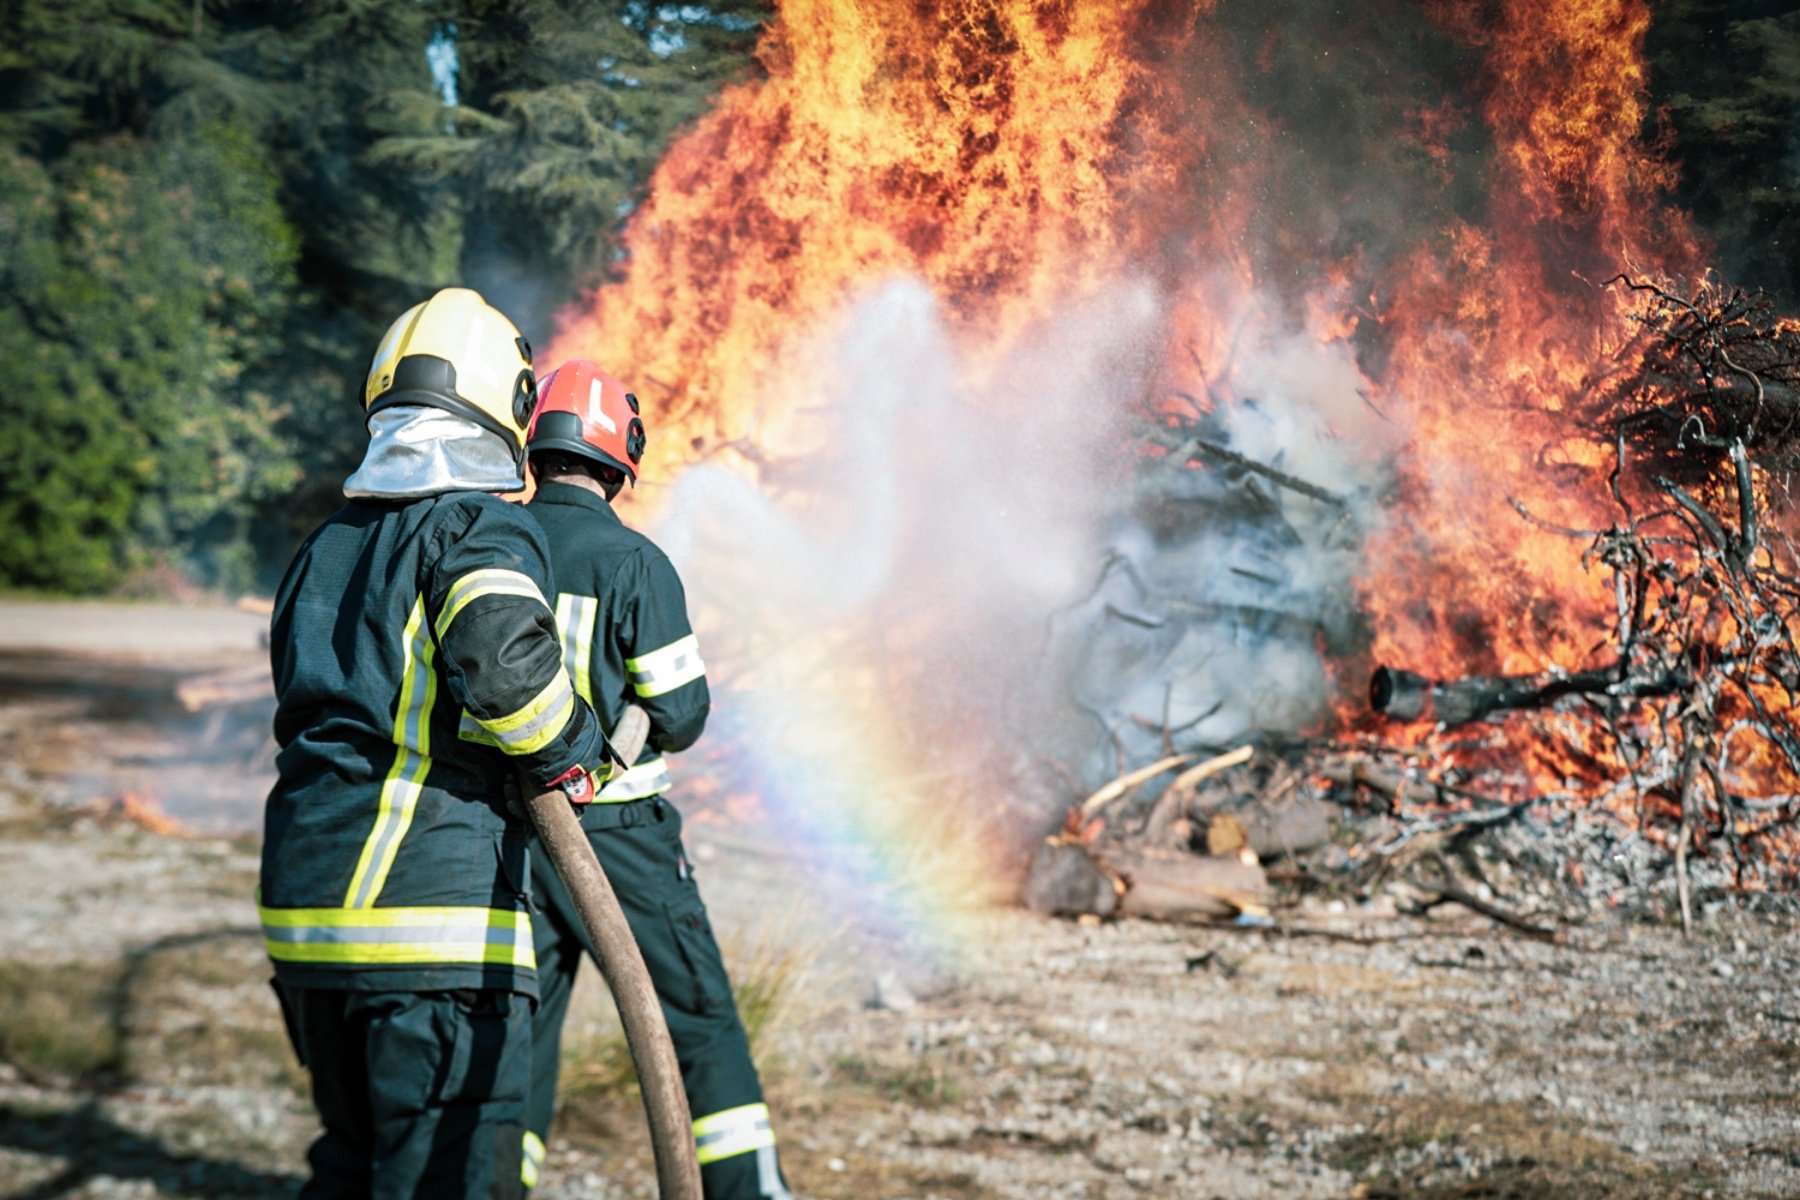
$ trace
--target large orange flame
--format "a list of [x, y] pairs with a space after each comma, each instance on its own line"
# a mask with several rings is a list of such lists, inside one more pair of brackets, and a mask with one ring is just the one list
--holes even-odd
[[629, 276], [566, 321], [553, 351], [588, 348], [650, 383], [660, 418], [646, 473], [652, 477], [756, 430], [809, 403], [811, 380], [792, 366], [795, 343], [863, 286], [905, 272], [928, 281], [973, 346], [1003, 347], [1028, 323], [1143, 257], [1161, 231], [1133, 214], [1167, 192], [1177, 172], [1203, 150], [1204, 131], [1172, 129], [1157, 103], [1163, 83], [1144, 60], [1192, 41], [1192, 22], [1169, 22], [1155, 0], [1106, 5], [975, 2], [910, 7], [849, 0], [789, 0], [759, 51], [769, 79], [733, 90], [665, 158], [629, 234]]
[[1393, 347], [1385, 386], [1407, 411], [1412, 436], [1397, 519], [1373, 546], [1364, 589], [1378, 628], [1376, 657], [1450, 675], [1471, 671], [1518, 672], [1578, 664], [1600, 635], [1604, 601], [1567, 537], [1504, 516], [1509, 497], [1564, 527], [1605, 527], [1612, 519], [1594, 482], [1601, 460], [1560, 418], [1585, 391], [1591, 374], [1629, 334], [1629, 300], [1597, 286], [1621, 270], [1647, 268], [1691, 272], [1696, 256], [1686, 219], [1663, 201], [1673, 172], [1642, 136], [1646, 112], [1641, 51], [1649, 13], [1636, 0], [1503, 6], [1484, 24], [1475, 5], [1445, 4], [1439, 13], [1448, 26], [1486, 50], [1481, 111], [1495, 147], [1485, 223], [1456, 223], [1420, 245], [1390, 284], [1382, 322]]
[[[1646, 0], [1437, 1], [1411, 37], [1454, 65], [1438, 73], [1460, 91], [1385, 106], [1403, 115], [1382, 128], [1346, 110], [1344, 134], [1373, 165], [1355, 194], [1295, 197], [1321, 187], [1307, 154], [1256, 97], [1288, 35], [1275, 19], [1248, 54], [1240, 16], [1146, 0], [956, 0], [917, 6], [867, 0], [784, 0], [757, 54], [766, 77], [732, 89], [668, 152], [628, 230], [624, 276], [565, 317], [551, 356], [588, 353], [641, 383], [654, 417], [646, 480], [668, 482], [689, 463], [718, 456], [747, 474], [800, 438], [825, 384], [810, 341], [867, 288], [899, 274], [921, 279], [937, 299], [989, 406], [1027, 416], [1030, 402], [999, 369], [1010, 349], [1056, 314], [1127, 280], [1153, 287], [1161, 302], [1162, 354], [1143, 373], [1145, 408], [1237, 403], [1230, 376], [1245, 339], [1300, 335], [1354, 358], [1398, 450], [1357, 586], [1376, 658], [1436, 677], [1579, 666], [1605, 634], [1606, 590], [1580, 563], [1581, 546], [1546, 526], [1604, 527], [1607, 457], [1567, 417], [1631, 331], [1632, 297], [1603, 284], [1621, 270], [1694, 273], [1702, 255], [1688, 220], [1666, 200], [1674, 175], [1647, 108], [1643, 45], [1651, 14]], [[1345, 54], [1390, 54], [1378, 13]], [[1399, 145], [1425, 183], [1386, 179]]]

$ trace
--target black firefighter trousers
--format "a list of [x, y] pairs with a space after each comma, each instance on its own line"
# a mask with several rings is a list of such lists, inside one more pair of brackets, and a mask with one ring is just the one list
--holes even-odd
[[511, 1200], [523, 1196], [522, 1142], [531, 1057], [531, 999], [521, 994], [489, 989], [422, 992], [371, 992], [287, 986], [276, 984], [295, 1050], [311, 1075], [315, 1102], [325, 1130], [307, 1153], [312, 1176], [299, 1194], [300, 1200]]
[[[706, 1200], [789, 1200], [760, 1083], [722, 959], [681, 842], [681, 819], [675, 807], [658, 797], [589, 807], [582, 820], [643, 955], [668, 1024], [692, 1114]], [[526, 1174], [531, 1179], [552, 1119], [558, 1074], [561, 1032], [582, 951], [592, 954], [567, 891], [539, 845], [533, 845], [533, 898], [543, 911], [533, 913], [540, 999], [534, 1022]]]

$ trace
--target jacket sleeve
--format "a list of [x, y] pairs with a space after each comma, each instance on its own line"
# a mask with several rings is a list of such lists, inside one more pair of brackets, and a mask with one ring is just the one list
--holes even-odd
[[434, 562], [427, 569], [425, 600], [455, 699], [535, 785], [545, 786], [579, 765], [604, 777], [610, 758], [598, 720], [572, 687], [563, 659], [554, 616], [545, 599], [552, 590], [547, 546], [537, 524], [514, 505], [484, 497], [471, 502], [468, 522], [448, 521]]
[[659, 752], [678, 752], [691, 746], [702, 734], [710, 708], [710, 695], [698, 644], [688, 619], [684, 589], [672, 563], [661, 553], [651, 552], [640, 561], [640, 584], [632, 591], [618, 629], [627, 677], [635, 703], [643, 707], [651, 720], [650, 747]]

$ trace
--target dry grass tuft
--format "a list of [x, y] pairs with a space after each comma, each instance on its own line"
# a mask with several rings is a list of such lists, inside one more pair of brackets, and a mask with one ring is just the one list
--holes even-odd
[[[778, 1048], [782, 1033], [802, 1017], [806, 1007], [807, 985], [822, 951], [822, 943], [802, 935], [797, 914], [785, 914], [723, 939], [721, 950], [731, 978], [733, 995], [753, 1056], [765, 1078], [785, 1061]], [[629, 1047], [615, 1010], [607, 1003], [602, 1016], [583, 1033], [573, 1036], [565, 1033], [558, 1101], [587, 1099], [604, 1094], [636, 1097], [637, 1084]]]
[[117, 1073], [122, 1066], [123, 1044], [110, 1000], [118, 983], [119, 967], [115, 964], [80, 962], [56, 964], [27, 964], [0, 961], [0, 1058], [28, 1075], [66, 1077], [89, 1080]]

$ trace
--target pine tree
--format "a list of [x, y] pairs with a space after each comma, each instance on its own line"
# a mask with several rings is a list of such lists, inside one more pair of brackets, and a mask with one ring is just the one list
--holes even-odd
[[[454, 64], [432, 93], [407, 97], [409, 113], [438, 112], [438, 126], [425, 132], [387, 137], [376, 149], [376, 160], [448, 183], [466, 213], [460, 261], [465, 279], [537, 320], [601, 277], [622, 226], [668, 141], [682, 125], [703, 111], [721, 84], [744, 73], [769, 6], [745, 0], [680, 6], [606, 0], [459, 0], [442, 8], [438, 44]], [[452, 84], [456, 103], [444, 104]]]
[[1722, 268], [1734, 282], [1769, 288], [1790, 302], [1800, 302], [1800, 58], [1800, 13], [1784, 0], [1673, 0], [1658, 8], [1648, 36], [1653, 92], [1669, 119], [1674, 138], [1674, 156], [1683, 166], [1678, 198], [1718, 242]]
[[245, 534], [251, 506], [294, 486], [296, 464], [277, 434], [279, 390], [256, 365], [271, 358], [292, 277], [294, 241], [276, 203], [276, 177], [262, 147], [242, 129], [221, 123], [159, 145], [126, 135], [79, 144], [49, 166], [5, 150], [0, 158], [0, 358], [9, 364], [8, 385], [0, 396], [0, 582], [87, 592], [116, 585], [132, 568], [157, 560], [188, 561], [208, 577], [241, 584], [250, 573]]

